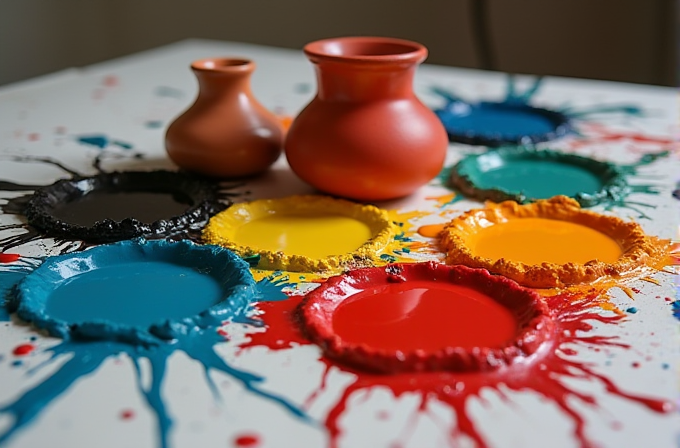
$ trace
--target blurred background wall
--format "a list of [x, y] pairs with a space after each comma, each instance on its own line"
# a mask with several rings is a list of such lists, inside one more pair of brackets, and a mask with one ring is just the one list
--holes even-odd
[[430, 50], [429, 63], [513, 72], [589, 78], [664, 85], [677, 85], [678, 0], [286, 0], [0, 0], [0, 85], [48, 73], [64, 68], [82, 66], [189, 38], [205, 38], [246, 42], [298, 49], [308, 42], [320, 38], [344, 35], [380, 35], [406, 38], [424, 43]]

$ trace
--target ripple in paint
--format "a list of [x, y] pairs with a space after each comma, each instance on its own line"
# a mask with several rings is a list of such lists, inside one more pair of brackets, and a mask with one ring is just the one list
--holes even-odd
[[[44, 329], [51, 335], [61, 338], [62, 342], [48, 349], [51, 358], [37, 369], [61, 360], [65, 360], [52, 374], [11, 403], [0, 407], [0, 413], [13, 417], [12, 424], [0, 433], [0, 445], [27, 425], [80, 378], [94, 372], [107, 358], [124, 353], [129, 356], [137, 375], [138, 389], [156, 415], [160, 448], [171, 447], [170, 437], [173, 422], [162, 395], [167, 360], [174, 351], [182, 351], [205, 370], [205, 377], [214, 394], [218, 395], [216, 386], [211, 382], [209, 372], [215, 370], [229, 375], [249, 391], [282, 406], [301, 419], [307, 419], [303, 411], [285, 399], [258, 387], [263, 377], [231, 367], [212, 348], [226, 339], [217, 330], [226, 320], [248, 324], [254, 323], [247, 315], [254, 300], [277, 300], [286, 297], [277, 287], [267, 282], [256, 284], [246, 263], [228, 250], [215, 246], [199, 246], [187, 241], [175, 242], [134, 240], [94, 248], [84, 252], [49, 258], [31, 273], [0, 272], [3, 280], [19, 281], [15, 294], [9, 294], [8, 309], [36, 327]], [[142, 383], [140, 362], [143, 358], [151, 365], [151, 380], [149, 384]]]

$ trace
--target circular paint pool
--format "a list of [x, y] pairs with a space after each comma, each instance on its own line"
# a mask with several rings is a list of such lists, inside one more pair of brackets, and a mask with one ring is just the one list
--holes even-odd
[[553, 140], [570, 132], [571, 126], [568, 117], [559, 112], [531, 106], [521, 102], [489, 102], [469, 103], [457, 101], [449, 103], [445, 108], [435, 111], [446, 129], [450, 140], [455, 142], [493, 147], [514, 144], [530, 144]]
[[91, 177], [62, 180], [36, 191], [28, 203], [25, 212], [29, 223], [52, 237], [83, 240], [94, 243], [104, 243], [139, 237], [160, 237], [187, 230], [192, 226], [205, 222], [209, 217], [226, 208], [228, 204], [221, 202], [218, 184], [188, 174], [166, 171], [128, 172], [104, 173]]
[[516, 359], [528, 356], [535, 352], [550, 335], [553, 327], [548, 309], [538, 294], [506, 278], [491, 275], [485, 270], [427, 262], [411, 264], [395, 264], [380, 268], [357, 269], [330, 279], [305, 297], [298, 310], [304, 332], [310, 340], [319, 345], [329, 357], [350, 365], [371, 371], [387, 373], [426, 371], [488, 371], [513, 363]]
[[510, 201], [466, 212], [448, 223], [439, 235], [442, 247], [446, 250], [448, 263], [484, 268], [492, 272], [504, 275], [526, 286], [541, 288], [558, 287], [595, 281], [606, 276], [618, 276], [644, 266], [660, 262], [668, 253], [668, 242], [646, 235], [637, 223], [625, 221], [617, 217], [599, 214], [581, 209], [575, 200], [561, 195], [548, 200], [540, 200], [526, 206]]
[[366, 266], [374, 263], [393, 236], [392, 224], [386, 212], [375, 207], [323, 196], [292, 196], [280, 199], [261, 200], [235, 205], [212, 218], [203, 232], [203, 240], [212, 244], [218, 244], [233, 250], [245, 257], [259, 256], [257, 268], [307, 272], [332, 270], [345, 266]]
[[51, 334], [65, 339], [74, 338], [118, 340], [136, 343], [158, 343], [159, 339], [172, 339], [177, 332], [222, 325], [225, 316], [243, 312], [255, 295], [255, 282], [250, 273], [248, 265], [232, 252], [217, 246], [200, 246], [187, 241], [174, 242], [134, 240], [99, 246], [90, 250], [50, 258], [20, 282], [10, 305], [22, 319], [47, 330]]
[[496, 202], [511, 200], [521, 203], [525, 203], [560, 195], [571, 197], [578, 201], [581, 206], [588, 207], [607, 201], [611, 201], [626, 195], [630, 190], [620, 169], [614, 164], [598, 161], [585, 157], [548, 150], [534, 150], [523, 148], [504, 148], [482, 154], [469, 155], [462, 159], [451, 171], [450, 184], [468, 197], [479, 200], [490, 200]]

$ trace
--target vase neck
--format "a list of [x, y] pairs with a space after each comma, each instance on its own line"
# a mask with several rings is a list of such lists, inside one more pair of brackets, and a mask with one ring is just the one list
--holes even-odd
[[413, 97], [413, 81], [416, 64], [396, 64], [388, 66], [383, 65], [338, 63], [330, 62], [323, 62], [315, 64], [318, 87], [317, 97], [322, 100], [348, 102], [361, 102], [385, 99], [401, 99]]
[[195, 71], [199, 86], [199, 91], [198, 98], [231, 97], [241, 94], [250, 95], [250, 73], [238, 72], [233, 73], [223, 72], [211, 72], [205, 71]]

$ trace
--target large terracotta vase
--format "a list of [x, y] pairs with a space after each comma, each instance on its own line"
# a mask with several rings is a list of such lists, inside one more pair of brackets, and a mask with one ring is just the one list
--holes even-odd
[[250, 89], [250, 78], [256, 66], [250, 59], [200, 59], [192, 63], [191, 68], [198, 80], [199, 92], [195, 102], [168, 127], [165, 140], [166, 151], [173, 162], [186, 170], [210, 176], [225, 178], [243, 177], [261, 173], [277, 160], [282, 151], [284, 131], [278, 119], [255, 99]]
[[443, 166], [448, 144], [447, 134], [442, 124], [433, 112], [420, 102], [413, 92], [413, 79], [417, 65], [425, 60], [428, 51], [422, 44], [398, 39], [371, 37], [345, 37], [312, 42], [304, 47], [305, 54], [314, 65], [319, 89], [315, 97], [293, 122], [286, 138], [285, 153], [292, 170], [305, 181], [320, 190], [331, 194], [359, 200], [385, 200], [408, 195], [437, 176]]

